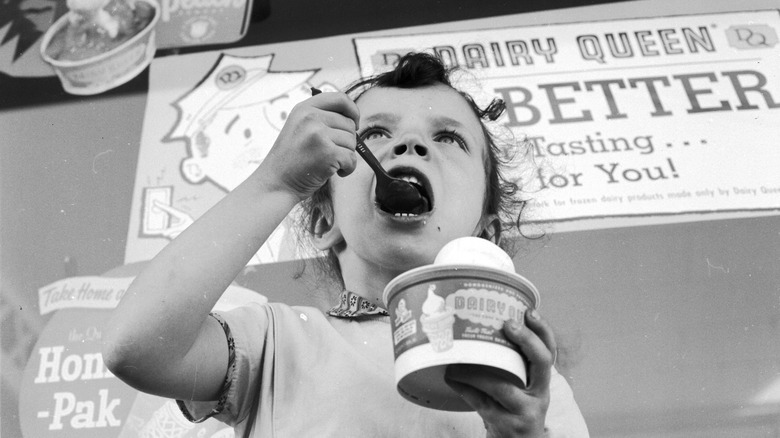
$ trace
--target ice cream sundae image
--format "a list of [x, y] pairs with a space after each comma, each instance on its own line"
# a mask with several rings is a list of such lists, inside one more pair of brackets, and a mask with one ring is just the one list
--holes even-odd
[[455, 321], [454, 311], [446, 307], [445, 299], [435, 294], [436, 285], [430, 285], [427, 292], [427, 297], [422, 306], [422, 314], [420, 318], [422, 329], [428, 338], [431, 346], [435, 352], [442, 352], [450, 349], [453, 345], [453, 325]]
[[57, 20], [44, 35], [41, 46], [41, 54], [44, 60], [52, 66], [63, 83], [63, 88], [72, 94], [86, 95], [99, 93], [127, 82], [141, 72], [151, 61], [156, 50], [154, 28], [159, 18], [158, 4], [153, 0], [66, 0], [69, 11]]
[[155, 13], [154, 8], [148, 3], [142, 1], [124, 0], [66, 0], [69, 11], [66, 15], [68, 24], [61, 29], [55, 34], [47, 48], [47, 54], [54, 59], [75, 61], [93, 57], [106, 52], [120, 45], [138, 33], [150, 23]]

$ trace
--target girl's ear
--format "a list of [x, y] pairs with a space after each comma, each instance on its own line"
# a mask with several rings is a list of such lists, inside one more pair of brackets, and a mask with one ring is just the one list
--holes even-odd
[[481, 220], [479, 230], [477, 237], [483, 238], [490, 241], [496, 245], [500, 245], [501, 235], [501, 224], [497, 215], [489, 215]]
[[327, 251], [343, 241], [343, 237], [338, 226], [334, 224], [332, 210], [324, 211], [318, 207], [313, 210], [311, 223], [312, 227], [311, 232], [313, 236], [313, 244], [318, 250]]

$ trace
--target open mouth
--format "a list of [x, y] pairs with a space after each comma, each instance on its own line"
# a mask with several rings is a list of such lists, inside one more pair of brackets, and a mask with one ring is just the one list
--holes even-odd
[[377, 188], [376, 202], [381, 211], [402, 217], [416, 216], [432, 211], [433, 203], [429, 182], [425, 176], [413, 168], [395, 168], [388, 173], [397, 180], [383, 189]]

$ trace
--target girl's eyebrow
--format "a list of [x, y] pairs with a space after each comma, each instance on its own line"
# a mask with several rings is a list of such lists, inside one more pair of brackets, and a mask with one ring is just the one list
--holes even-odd
[[[431, 117], [428, 121], [434, 126], [438, 128], [443, 127], [453, 127], [461, 129], [465, 129], [465, 124], [453, 118], [447, 116], [439, 115]], [[400, 121], [401, 116], [395, 113], [381, 112], [367, 116], [364, 120], [361, 121], [369, 124], [375, 122], [379, 122], [379, 121], [387, 123], [396, 124]]]
[[455, 127], [461, 129], [465, 129], [465, 125], [461, 122], [457, 120], [447, 116], [437, 116], [430, 119], [430, 120], [433, 125], [441, 127]]
[[365, 123], [369, 124], [380, 121], [384, 122], [388, 122], [393, 124], [397, 124], [401, 117], [397, 114], [385, 112], [376, 113], [371, 115], [367, 117], [363, 120], [361, 120], [361, 124]]
[[438, 115], [430, 118], [430, 123], [438, 130], [446, 129], [458, 131], [461, 137], [465, 140], [467, 144], [478, 144], [479, 137], [475, 137], [473, 132], [471, 132], [466, 124], [456, 119], [449, 117], [450, 116]]

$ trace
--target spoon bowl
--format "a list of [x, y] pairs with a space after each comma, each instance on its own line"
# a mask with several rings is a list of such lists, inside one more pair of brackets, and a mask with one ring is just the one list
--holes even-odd
[[356, 136], [357, 143], [356, 150], [372, 169], [376, 175], [377, 179], [377, 183], [375, 189], [376, 201], [383, 209], [394, 212], [421, 213], [428, 210], [428, 200], [422, 196], [418, 187], [414, 184], [399, 178], [395, 178], [389, 175], [381, 165], [359, 136]]
[[[417, 185], [399, 178], [392, 177], [387, 172], [360, 137], [356, 133], [356, 149], [358, 153], [372, 169], [376, 175], [377, 181], [375, 192], [377, 204], [384, 210], [390, 212], [417, 214], [427, 211], [429, 207], [428, 199], [422, 195]], [[312, 96], [322, 93], [319, 89], [311, 87]]]

